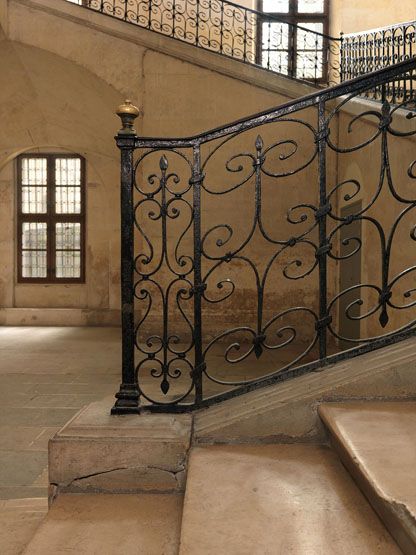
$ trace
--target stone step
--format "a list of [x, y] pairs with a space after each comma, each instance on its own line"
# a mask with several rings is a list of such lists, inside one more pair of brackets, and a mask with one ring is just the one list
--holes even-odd
[[183, 497], [178, 494], [62, 494], [56, 500], [49, 511], [48, 515], [23, 553], [27, 555], [113, 555], [117, 554], [176, 555], [178, 551], [181, 516]]
[[319, 406], [319, 414], [330, 433], [332, 443], [340, 458], [402, 549], [408, 555], [416, 555], [416, 402], [350, 402], [348, 403], [330, 403]]
[[331, 449], [325, 446], [292, 444], [293, 445], [221, 446], [200, 447], [192, 449], [189, 462], [181, 534], [180, 555], [390, 555], [398, 555], [401, 551]]

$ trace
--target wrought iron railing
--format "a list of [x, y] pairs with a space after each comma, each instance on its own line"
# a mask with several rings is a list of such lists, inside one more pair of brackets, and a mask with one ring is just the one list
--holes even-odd
[[141, 27], [211, 51], [291, 77], [312, 82], [316, 84], [334, 84], [339, 82], [339, 56], [341, 39], [314, 31], [305, 26], [285, 22], [276, 17], [237, 4], [227, 0], [66, 0], [87, 8]]
[[[416, 22], [412, 21], [359, 33], [343, 35], [341, 53], [341, 81], [348, 80], [416, 56]], [[414, 97], [415, 82], [408, 74], [405, 79], [393, 82], [389, 85], [387, 94], [393, 103], [409, 99]], [[382, 92], [380, 86], [365, 92], [369, 98], [380, 100]]]
[[133, 126], [137, 112], [129, 103], [118, 109], [123, 125], [116, 139], [121, 152], [122, 291], [123, 380], [113, 413], [140, 412], [140, 402], [153, 411], [184, 411], [203, 407], [269, 384], [279, 382], [396, 341], [415, 332], [416, 317], [415, 139], [416, 121], [413, 99], [393, 107], [387, 100], [371, 109], [348, 107], [356, 96], [378, 87], [386, 91], [391, 84], [415, 71], [415, 58], [200, 135], [181, 139], [137, 138]]

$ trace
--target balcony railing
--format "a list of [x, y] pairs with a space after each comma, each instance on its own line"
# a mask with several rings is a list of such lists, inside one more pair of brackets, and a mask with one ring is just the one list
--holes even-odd
[[[365, 32], [334, 37], [314, 31], [306, 27], [281, 20], [277, 17], [244, 7], [227, 0], [65, 0], [86, 8], [219, 54], [292, 78], [307, 81], [319, 86], [336, 84], [413, 57], [416, 53], [416, 22], [409, 22]], [[384, 92], [392, 103], [414, 97], [414, 82], [411, 75], [404, 81], [393, 83]], [[368, 98], [382, 100], [381, 90], [376, 88], [365, 93]]]
[[[412, 21], [359, 33], [348, 34], [343, 36], [341, 52], [341, 81], [345, 81], [412, 58], [416, 55], [416, 22]], [[391, 83], [385, 93], [392, 103], [414, 98], [415, 82], [412, 75], [408, 74], [405, 79]], [[367, 97], [375, 99], [382, 99], [382, 91], [380, 87], [365, 92]]]
[[[393, 106], [387, 101], [387, 91], [397, 82], [405, 81], [416, 70], [415, 58], [394, 65], [197, 136], [179, 139], [137, 137], [133, 127], [137, 112], [129, 103], [118, 109], [123, 125], [116, 140], [121, 152], [122, 305], [123, 368], [122, 382], [113, 413], [138, 413], [144, 405], [148, 410], [173, 412], [200, 408], [269, 384], [281, 382], [338, 361], [387, 345], [416, 332], [416, 232], [415, 153], [416, 123], [414, 98]], [[382, 91], [383, 102], [368, 109], [359, 104], [348, 110], [353, 99], [376, 89]]]
[[282, 21], [277, 17], [244, 7], [227, 0], [66, 0], [87, 8], [141, 27], [228, 57], [297, 79], [305, 80], [317, 84], [336, 84], [340, 79], [339, 58], [341, 39], [313, 31], [309, 28]]

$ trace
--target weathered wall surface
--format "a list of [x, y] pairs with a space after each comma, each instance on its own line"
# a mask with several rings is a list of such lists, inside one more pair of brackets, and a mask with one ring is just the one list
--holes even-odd
[[[8, 309], [74, 309], [70, 312], [54, 310], [49, 313], [23, 310], [2, 312], [5, 323], [106, 323], [118, 321], [119, 295], [119, 181], [118, 153], [112, 137], [120, 125], [113, 110], [127, 96], [141, 107], [143, 113], [136, 125], [139, 135], [158, 136], [187, 136], [278, 104], [293, 96], [300, 96], [309, 90], [307, 86], [291, 83], [261, 70], [237, 63], [79, 8], [69, 3], [46, 0], [15, 0], [2, 4], [1, 79], [0, 179], [3, 202], [1, 206], [1, 256], [5, 262], [1, 268], [0, 305]], [[36, 285], [16, 283], [15, 222], [15, 156], [22, 152], [61, 151], [77, 152], [87, 159], [87, 279], [85, 285]], [[246, 229], [248, 216], [252, 211], [252, 194], [240, 206], [235, 225]], [[248, 147], [254, 151], [254, 136]], [[253, 287], [243, 283], [243, 290]]]
[[353, 33], [390, 25], [401, 22], [411, 21], [416, 19], [416, 9], [414, 0], [404, 0], [400, 2], [393, 2], [390, 0], [379, 0], [375, 3], [370, 0], [331, 0], [330, 5], [330, 27], [332, 36], [339, 36], [340, 32], [349, 33]]

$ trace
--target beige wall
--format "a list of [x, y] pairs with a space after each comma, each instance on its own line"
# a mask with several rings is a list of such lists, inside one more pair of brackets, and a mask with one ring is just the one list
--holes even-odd
[[334, 36], [339, 36], [340, 32], [349, 33], [353, 33], [390, 25], [401, 22], [412, 21], [416, 19], [416, 6], [414, 0], [403, 0], [398, 2], [390, 0], [377, 0], [376, 2], [371, 0], [330, 0], [331, 34]]
[[[160, 36], [142, 31], [64, 2], [58, 6], [64, 11], [64, 17], [56, 17], [57, 4], [51, 0], [21, 2], [16, 0], [8, 3], [7, 25], [8, 33], [0, 43], [2, 125], [0, 131], [0, 181], [3, 199], [1, 219], [7, 223], [0, 228], [1, 259], [7, 261], [0, 269], [0, 306], [8, 308], [69, 308], [81, 311], [81, 321], [85, 323], [117, 322], [119, 303], [119, 178], [118, 152], [112, 139], [119, 125], [113, 109], [127, 96], [142, 107], [142, 115], [136, 124], [139, 135], [158, 136], [190, 135], [287, 101], [288, 97], [283, 91], [298, 95], [304, 94], [309, 88], [269, 76], [262, 71], [205, 53], [214, 70], [202, 67], [200, 57], [186, 62], [178, 57], [195, 56], [195, 49]], [[21, 151], [58, 150], [81, 153], [87, 159], [87, 281], [85, 285], [33, 285], [16, 283], [14, 158]], [[247, 228], [252, 212], [252, 194], [243, 202], [234, 223], [235, 227]], [[43, 314], [17, 311], [14, 321], [48, 323]], [[240, 301], [255, 285], [246, 278], [240, 285]], [[63, 313], [54, 311], [49, 323], [75, 323], [74, 319], [62, 320]], [[240, 148], [254, 150], [255, 134], [240, 142]], [[219, 204], [216, 215], [225, 218], [224, 209], [234, 207], [234, 198], [231, 204]], [[215, 204], [211, 199], [204, 208], [208, 223]], [[231, 305], [223, 318], [236, 319], [235, 310]], [[311, 281], [308, 303], [315, 303], [313, 290], [315, 286]], [[76, 19], [79, 14], [85, 15], [87, 28]], [[269, 298], [283, 298], [284, 293], [275, 291]], [[147, 36], [155, 44], [153, 48], [146, 47]], [[302, 178], [312, 179], [316, 168]], [[251, 311], [252, 299], [246, 306], [246, 313]], [[280, 208], [279, 222], [286, 216]], [[167, 48], [173, 48], [172, 55], [166, 53]]]

